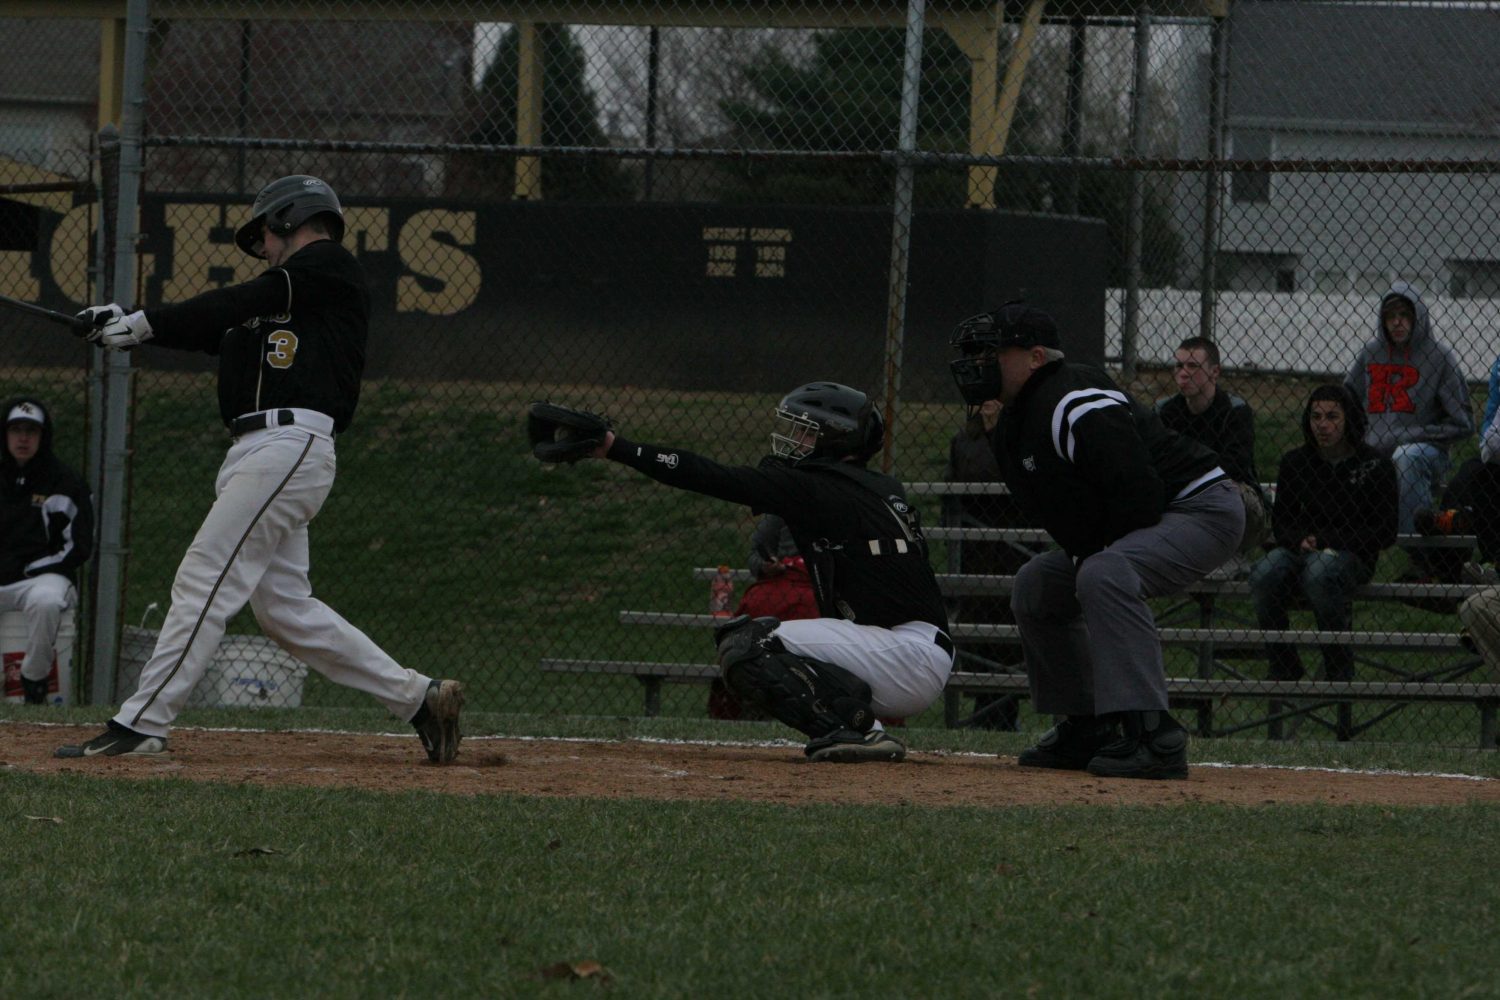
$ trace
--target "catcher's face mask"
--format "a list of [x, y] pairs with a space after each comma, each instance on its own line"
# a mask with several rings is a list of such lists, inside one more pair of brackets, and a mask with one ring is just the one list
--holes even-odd
[[779, 408], [775, 412], [775, 423], [771, 438], [772, 455], [796, 461], [808, 457], [816, 450], [821, 428], [819, 423], [806, 415]]

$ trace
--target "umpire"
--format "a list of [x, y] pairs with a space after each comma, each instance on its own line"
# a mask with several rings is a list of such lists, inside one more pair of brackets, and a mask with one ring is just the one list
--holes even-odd
[[344, 230], [341, 205], [331, 187], [316, 177], [292, 175], [267, 184], [253, 202], [250, 220], [235, 233], [237, 246], [270, 266], [249, 282], [203, 293], [182, 302], [127, 313], [117, 305], [93, 307], [80, 313], [96, 326], [89, 339], [108, 349], [127, 350], [144, 343], [218, 355], [219, 412], [232, 440], [215, 482], [216, 499], [176, 572], [170, 605], [155, 649], [141, 672], [138, 690], [126, 700], [103, 733], [85, 743], [58, 748], [58, 757], [158, 756], [166, 752], [169, 727], [213, 659], [228, 620], [248, 602], [264, 633], [332, 681], [368, 693], [399, 718], [411, 721], [433, 763], [451, 763], [457, 751], [463, 692], [459, 682], [433, 679], [398, 664], [366, 635], [311, 594], [308, 528], [333, 486], [336, 466], [334, 436], [348, 428], [358, 401], [368, 328], [369, 294], [361, 265], [340, 243]]
[[[810, 737], [804, 753], [815, 762], [899, 761], [905, 757], [905, 746], [885, 731], [878, 718], [915, 716], [940, 696], [954, 662], [944, 605], [931, 568], [917, 512], [907, 504], [899, 481], [864, 467], [885, 439], [883, 421], [864, 392], [832, 382], [813, 382], [788, 392], [777, 407], [771, 454], [754, 467], [729, 467], [684, 450], [632, 442], [604, 429], [592, 454], [624, 464], [662, 483], [746, 506], [782, 517], [806, 560], [821, 617], [783, 622], [773, 617], [736, 616], [714, 630], [724, 682], [738, 697]], [[533, 451], [547, 461], [547, 447], [539, 444]]]
[[950, 343], [962, 356], [950, 364], [957, 386], [970, 408], [998, 398], [1004, 409], [992, 439], [1005, 480], [1028, 519], [1044, 527], [1059, 547], [1032, 557], [1017, 574], [1012, 599], [1036, 709], [1065, 717], [1019, 757], [1020, 765], [1080, 770], [1107, 777], [1186, 778], [1188, 733], [1169, 715], [1161, 642], [1147, 599], [1181, 591], [1232, 557], [1244, 531], [1244, 507], [1237, 488], [1206, 447], [1165, 429], [1155, 414], [1125, 393], [1099, 368], [1065, 361], [1053, 318], [1037, 308], [1014, 302], [960, 322]]

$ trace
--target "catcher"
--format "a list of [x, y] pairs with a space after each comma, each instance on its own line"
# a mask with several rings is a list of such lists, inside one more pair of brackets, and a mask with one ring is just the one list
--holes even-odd
[[931, 567], [917, 512], [907, 504], [900, 482], [865, 467], [884, 441], [884, 423], [864, 392], [825, 380], [800, 386], [786, 395], [776, 409], [771, 454], [754, 467], [724, 465], [684, 450], [627, 441], [601, 417], [548, 403], [532, 404], [527, 426], [535, 457], [545, 462], [569, 462], [588, 457], [610, 458], [665, 484], [751, 507], [754, 512], [775, 514], [785, 521], [808, 565], [822, 618], [789, 621], [740, 615], [715, 628], [714, 639], [724, 682], [739, 698], [808, 736], [805, 755], [816, 762], [902, 761], [906, 747], [884, 730], [877, 717], [915, 716], [942, 693], [954, 661], [945, 610]]

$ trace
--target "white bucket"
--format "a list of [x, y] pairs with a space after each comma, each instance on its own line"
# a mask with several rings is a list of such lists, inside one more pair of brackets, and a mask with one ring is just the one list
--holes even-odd
[[[19, 612], [0, 613], [0, 657], [3, 661], [3, 689], [5, 701], [21, 703], [24, 699], [20, 672], [27, 639], [27, 626], [25, 616]], [[69, 704], [72, 700], [72, 682], [71, 659], [76, 639], [76, 625], [73, 608], [63, 613], [54, 647], [54, 659], [48, 681], [47, 703], [55, 705]]]
[[[303, 682], [308, 668], [266, 637], [258, 635], [230, 635], [222, 639], [215, 657], [202, 679], [191, 692], [185, 707], [301, 707]], [[120, 702], [134, 693], [139, 683], [140, 672], [152, 654], [158, 637], [158, 631], [139, 627], [126, 626], [121, 632], [117, 695]]]
[[199, 689], [207, 687], [210, 704], [223, 707], [301, 707], [303, 681], [308, 668], [266, 637], [259, 635], [227, 636], [221, 641], [217, 655]]

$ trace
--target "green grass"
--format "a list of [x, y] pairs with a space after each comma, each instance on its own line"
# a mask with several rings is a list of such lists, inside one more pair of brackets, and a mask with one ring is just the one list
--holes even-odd
[[[7, 960], [0, 964], [0, 996], [560, 996], [600, 990], [626, 997], [1091, 996], [1354, 997], [1494, 996], [1500, 957], [1492, 942], [1500, 895], [1491, 876], [1500, 818], [1497, 808], [1230, 807], [945, 809], [593, 801], [214, 786], [171, 780], [138, 782], [0, 772], [9, 877], [0, 885]], [[541, 969], [589, 960], [603, 964], [611, 982], [544, 981]]]
[[[524, 405], [542, 396], [603, 410], [630, 436], [687, 447], [730, 462], [754, 463], [765, 451], [773, 397], [582, 386], [387, 380], [367, 382], [352, 430], [339, 439], [339, 482], [311, 530], [314, 591], [409, 667], [467, 681], [476, 708], [535, 715], [626, 715], [640, 712], [640, 686], [632, 679], [543, 677], [535, 665], [546, 656], [706, 662], [711, 653], [706, 635], [697, 630], [621, 626], [620, 609], [693, 611], [706, 607], [706, 586], [688, 576], [691, 566], [744, 562], [752, 518], [746, 509], [658, 486], [624, 467], [598, 462], [546, 468], [530, 458], [524, 440]], [[212, 500], [213, 479], [226, 448], [211, 375], [141, 371], [137, 376], [124, 618], [130, 624], [160, 622], [148, 607], [167, 608], [174, 570]], [[1271, 479], [1280, 453], [1301, 442], [1295, 425], [1311, 381], [1270, 377], [1225, 382], [1257, 406], [1259, 469]], [[958, 404], [903, 405], [897, 427], [898, 474], [909, 480], [941, 480], [949, 439], [963, 418]], [[58, 448], [74, 464], [82, 464], [84, 381], [77, 371], [50, 369], [6, 374], [0, 392], [30, 388], [53, 402], [63, 429]], [[1472, 707], [1413, 707], [1380, 726], [1382, 738], [1470, 743], [1476, 726]], [[1373, 612], [1400, 628], [1451, 632], [1453, 618], [1382, 603]], [[312, 675], [305, 681], [304, 704], [317, 707], [364, 707], [363, 696]], [[685, 718], [703, 715], [704, 690], [695, 686], [667, 686], [663, 711]], [[1169, 372], [1143, 371], [1134, 392], [1147, 400], [1172, 392]], [[1377, 579], [1389, 579], [1404, 567], [1404, 556], [1387, 554]], [[1189, 650], [1169, 650], [1171, 667], [1193, 673]], [[938, 501], [916, 500], [928, 524], [939, 521]], [[229, 626], [234, 633], [257, 630], [247, 611]], [[947, 546], [933, 543], [934, 565], [946, 567]], [[941, 714], [933, 709], [913, 723], [935, 725]], [[1231, 702], [1220, 711], [1230, 721], [1240, 708]], [[1474, 447], [1468, 442], [1455, 453], [1455, 464]]]

